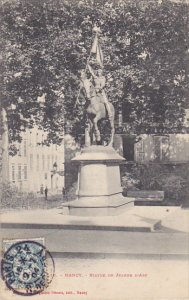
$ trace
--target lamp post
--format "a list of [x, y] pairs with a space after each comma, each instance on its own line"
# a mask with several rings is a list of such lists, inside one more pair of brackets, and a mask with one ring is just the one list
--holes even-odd
[[58, 167], [56, 162], [54, 162], [53, 167], [53, 169], [51, 171], [51, 190], [53, 190], [53, 177], [57, 172], [57, 167]]

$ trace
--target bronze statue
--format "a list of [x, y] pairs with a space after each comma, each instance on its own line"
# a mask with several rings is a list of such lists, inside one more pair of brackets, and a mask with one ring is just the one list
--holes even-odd
[[[110, 140], [108, 144], [111, 147], [113, 143], [114, 131], [115, 133], [114, 125], [115, 111], [113, 106], [108, 100], [105, 90], [106, 79], [103, 73], [103, 55], [98, 39], [101, 32], [100, 28], [96, 24], [93, 30], [95, 34], [94, 40], [85, 70], [82, 70], [81, 75], [81, 83], [76, 103], [77, 104], [79, 96], [81, 89], [85, 90], [86, 97], [89, 102], [89, 104], [86, 111], [89, 123], [89, 127], [88, 132], [90, 138], [87, 138], [87, 140], [90, 140], [90, 144], [93, 143], [93, 133], [94, 133], [97, 145], [101, 142], [101, 136], [98, 125], [98, 121], [108, 118], [109, 122], [110, 122], [111, 134]], [[93, 63], [95, 60], [95, 64], [98, 70], [96, 70], [92, 67], [90, 61], [93, 54]]]
[[98, 126], [98, 121], [102, 119], [108, 118], [110, 123], [111, 131], [111, 135], [110, 140], [108, 144], [110, 146], [112, 146], [113, 142], [114, 132], [115, 131], [114, 127], [114, 123], [115, 111], [113, 106], [108, 100], [104, 89], [105, 83], [105, 78], [106, 77], [102, 76], [101, 69], [97, 69], [97, 76], [89, 65], [88, 67], [90, 68], [90, 72], [93, 77], [94, 81], [94, 85], [92, 82], [92, 78], [88, 78], [86, 72], [84, 71], [81, 72], [81, 79], [82, 85], [85, 90], [87, 99], [89, 102], [89, 104], [87, 108], [87, 114], [89, 122], [89, 132], [91, 143], [93, 142], [93, 133], [94, 131], [96, 141], [98, 144], [101, 140], [101, 137], [100, 132]]

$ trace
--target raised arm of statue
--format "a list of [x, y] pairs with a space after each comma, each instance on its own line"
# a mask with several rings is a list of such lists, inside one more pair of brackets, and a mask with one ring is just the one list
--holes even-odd
[[97, 77], [94, 72], [94, 71], [90, 65], [88, 63], [87, 65], [88, 69], [91, 74], [93, 77], [93, 78], [97, 78]]
[[99, 88], [100, 90], [104, 89], [106, 83], [106, 79], [105, 76], [101, 75], [100, 74], [98, 78], [99, 82]]
[[94, 71], [90, 65], [88, 63], [88, 68], [93, 78], [96, 92], [102, 91], [104, 88], [106, 83], [106, 79], [104, 75], [103, 77], [102, 70], [103, 69], [98, 69], [97, 72], [97, 76], [94, 72]]
[[92, 86], [91, 80], [87, 78], [85, 71], [82, 71], [81, 74], [81, 83], [80, 87], [84, 87], [86, 94], [86, 95], [88, 99], [90, 98], [91, 84]]

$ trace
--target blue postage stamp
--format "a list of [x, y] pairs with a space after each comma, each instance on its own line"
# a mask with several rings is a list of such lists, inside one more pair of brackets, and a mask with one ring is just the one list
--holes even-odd
[[26, 240], [13, 243], [7, 247], [3, 256], [1, 263], [1, 269], [2, 277], [5, 282], [6, 286], [16, 294], [28, 296], [38, 294], [42, 292], [51, 282], [53, 278], [54, 274], [54, 261], [49, 251], [40, 243], [33, 240]]

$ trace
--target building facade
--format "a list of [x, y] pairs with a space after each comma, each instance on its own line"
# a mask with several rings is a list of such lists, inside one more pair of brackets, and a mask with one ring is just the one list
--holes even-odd
[[166, 163], [170, 162], [171, 163], [183, 163], [189, 161], [189, 134], [170, 134], [168, 135], [141, 135], [140, 141], [135, 144], [134, 149], [134, 160], [138, 162], [147, 162], [149, 161]]
[[42, 145], [45, 138], [45, 133], [41, 130], [35, 128], [31, 130], [27, 129], [22, 135], [22, 142], [17, 144], [18, 151], [15, 156], [9, 156], [9, 181], [13, 184], [19, 188], [17, 189], [27, 192], [36, 192], [42, 193], [46, 186], [50, 193], [61, 193], [62, 189], [64, 186], [64, 145], [57, 146], [59, 145], [51, 144], [50, 146]]
[[120, 134], [115, 135], [114, 143], [116, 148], [124, 158], [128, 161], [134, 161], [142, 163], [145, 162], [176, 163], [180, 163], [189, 162], [189, 109], [186, 109], [186, 114], [185, 118], [184, 127], [182, 133], [172, 134], [143, 134], [136, 136], [135, 134], [127, 133], [127, 123], [120, 121], [119, 127], [126, 130]]

